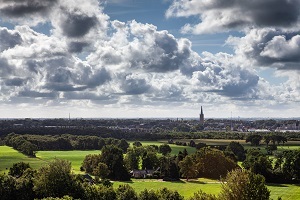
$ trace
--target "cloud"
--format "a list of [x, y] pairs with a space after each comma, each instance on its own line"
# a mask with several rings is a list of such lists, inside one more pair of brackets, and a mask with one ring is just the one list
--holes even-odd
[[18, 97], [22, 97], [35, 98], [39, 98], [54, 99], [58, 97], [58, 94], [54, 92], [42, 92], [27, 90], [19, 92]]
[[15, 0], [1, 0], [0, 9], [0, 16], [4, 17], [6, 20], [19, 23], [22, 24], [31, 24], [35, 25], [46, 20], [48, 15], [57, 2], [57, 0], [21, 0], [23, 1]]
[[0, 39], [1, 43], [0, 48], [0, 52], [1, 52], [10, 48], [12, 48], [16, 46], [17, 45], [22, 43], [22, 39], [20, 35], [17, 31], [12, 31], [5, 28], [0, 27]]
[[288, 70], [290, 69], [299, 70], [300, 58], [299, 60], [300, 46], [300, 37], [299, 32], [289, 31], [280, 29], [266, 28], [260, 29], [252, 29], [246, 33], [245, 37], [229, 37], [226, 43], [234, 47], [236, 56], [243, 62], [247, 61], [249, 65], [263, 67], [275, 67], [275, 68]]
[[86, 42], [71, 42], [68, 44], [68, 48], [69, 52], [74, 53], [79, 53], [83, 51], [84, 47], [86, 47], [90, 44]]
[[124, 77], [123, 78], [121, 82], [121, 89], [126, 93], [124, 94], [133, 95], [137, 95], [142, 94], [148, 92], [148, 90], [152, 87], [148, 84], [147, 84], [146, 80], [142, 78], [140, 78], [136, 75], [132, 74], [129, 74]]
[[213, 0], [202, 1], [194, 0], [174, 0], [172, 4], [166, 12], [166, 17], [186, 17], [195, 16], [199, 17], [199, 24], [187, 24], [182, 28], [183, 32], [190, 32], [194, 34], [210, 33], [215, 32], [220, 32], [239, 29], [252, 26], [261, 27], [288, 27], [296, 25], [299, 21], [299, 10], [300, 0], [264, 0], [266, 1], [254, 0], [250, 1], [246, 0], [229, 0], [225, 1]]
[[[47, 106], [80, 105], [93, 106], [94, 104], [116, 106], [129, 106], [138, 107], [138, 105], [170, 107], [170, 105], [179, 106], [195, 105], [201, 102], [219, 104], [230, 101], [241, 105], [250, 102], [255, 103], [266, 100], [283, 102], [297, 96], [296, 77], [290, 79], [291, 86], [285, 85], [274, 89], [252, 69], [254, 61], [268, 65], [292, 62], [297, 63], [297, 53], [299, 49], [299, 40], [297, 32], [288, 32], [278, 29], [260, 29], [245, 31], [245, 37], [228, 39], [227, 44], [234, 45], [235, 51], [233, 55], [225, 53], [212, 54], [207, 52], [200, 54], [192, 50], [192, 42], [185, 38], [177, 38], [166, 30], [160, 30], [152, 24], [145, 24], [134, 21], [123, 22], [115, 20], [109, 22], [109, 17], [103, 13], [102, 8], [97, 0], [79, 1], [68, 1], [58, 0], [48, 11], [44, 19], [51, 23], [51, 29], [50, 34], [46, 35], [33, 30], [32, 25], [15, 26], [12, 31], [6, 28], [0, 28], [0, 77], [0, 98], [1, 102], [13, 104], [28, 103], [37, 103]], [[31, 13], [23, 13], [23, 20], [40, 15], [41, 11], [37, 10]], [[223, 8], [225, 2], [217, 6]], [[289, 96], [285, 89], [293, 94]], [[240, 59], [244, 56], [250, 59]]]
[[91, 17], [83, 15], [77, 15], [69, 14], [61, 23], [61, 25], [60, 25], [64, 35], [65, 35], [68, 37], [81, 37], [87, 34], [90, 30], [93, 27], [97, 24], [97, 20], [96, 17]]
[[10, 17], [22, 17], [27, 14], [30, 14], [44, 12], [51, 8], [57, 1], [55, 0], [21, 0], [23, 1], [15, 0], [3, 0], [1, 1], [0, 12]]
[[21, 86], [25, 84], [27, 80], [26, 79], [18, 78], [11, 78], [13, 79], [9, 79], [5, 80], [5, 85], [8, 86]]
[[204, 70], [200, 71], [195, 71], [192, 78], [195, 90], [199, 90], [205, 92], [211, 92], [215, 93], [232, 98], [242, 98], [249, 97], [253, 98], [258, 96], [258, 86], [260, 79], [256, 72], [242, 67], [233, 63], [235, 58], [231, 55], [223, 53], [219, 53], [215, 55], [205, 52], [203, 55], [203, 60], [202, 65], [204, 66]]
[[108, 41], [95, 44], [96, 51], [88, 56], [87, 59], [89, 63], [94, 64], [101, 62], [105, 65], [121, 65], [129, 67], [132, 71], [141, 71], [163, 73], [178, 70], [186, 64], [183, 62], [189, 58], [191, 51], [190, 43], [186, 43], [184, 39], [177, 39], [166, 31], [157, 31], [157, 27], [149, 24], [142, 24], [135, 21], [128, 22], [127, 24], [114, 21], [111, 25], [117, 30]]

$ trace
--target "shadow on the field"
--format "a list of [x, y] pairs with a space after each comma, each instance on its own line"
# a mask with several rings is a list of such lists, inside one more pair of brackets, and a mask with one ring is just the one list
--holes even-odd
[[289, 187], [287, 185], [279, 184], [268, 183], [267, 186], [280, 187]]

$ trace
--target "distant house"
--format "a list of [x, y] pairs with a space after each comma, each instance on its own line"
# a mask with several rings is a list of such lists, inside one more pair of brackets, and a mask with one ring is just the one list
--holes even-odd
[[156, 170], [150, 170], [144, 169], [146, 170], [132, 170], [130, 173], [133, 178], [148, 178], [153, 177], [153, 175], [155, 171]]
[[94, 179], [88, 174], [84, 174], [83, 176], [82, 174], [82, 178], [89, 183], [92, 184], [94, 183]]

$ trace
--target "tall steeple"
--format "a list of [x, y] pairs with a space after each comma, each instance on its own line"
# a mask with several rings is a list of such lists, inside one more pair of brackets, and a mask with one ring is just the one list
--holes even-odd
[[200, 124], [203, 125], [204, 123], [204, 116], [202, 106], [201, 107], [200, 120]]

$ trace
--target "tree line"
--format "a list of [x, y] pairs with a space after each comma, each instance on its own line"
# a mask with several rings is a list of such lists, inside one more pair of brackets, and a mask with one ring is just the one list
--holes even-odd
[[125, 153], [127, 148], [129, 147], [129, 143], [123, 139], [107, 138], [103, 138], [95, 136], [69, 135], [71, 134], [57, 135], [31, 135], [27, 134], [23, 135], [12, 133], [5, 137], [4, 141], [7, 146], [10, 146], [26, 155], [31, 156], [35, 156], [36, 151], [51, 150], [100, 150], [106, 145], [114, 145], [122, 149]]
[[[83, 175], [75, 174], [71, 173], [71, 164], [69, 161], [56, 159], [37, 170], [33, 170], [27, 163], [16, 163], [10, 168], [9, 173], [0, 175], [0, 194], [2, 200], [16, 200], [14, 199], [25, 200], [39, 199], [46, 200], [71, 200], [75, 199], [92, 200], [129, 200], [184, 200], [185, 198], [177, 192], [164, 188], [157, 190], [151, 190], [145, 189], [138, 194], [133, 188], [128, 185], [121, 185], [117, 188], [113, 188], [113, 183], [105, 180], [99, 180], [95, 181], [91, 178], [87, 178]], [[227, 175], [222, 184], [220, 195], [212, 195], [204, 193], [201, 191], [197, 192], [191, 197], [186, 199], [193, 200], [214, 200], [249, 199], [260, 199], [265, 200], [269, 199], [270, 192], [265, 185], [264, 179], [261, 175], [257, 175], [249, 171], [241, 170], [234, 170]]]

